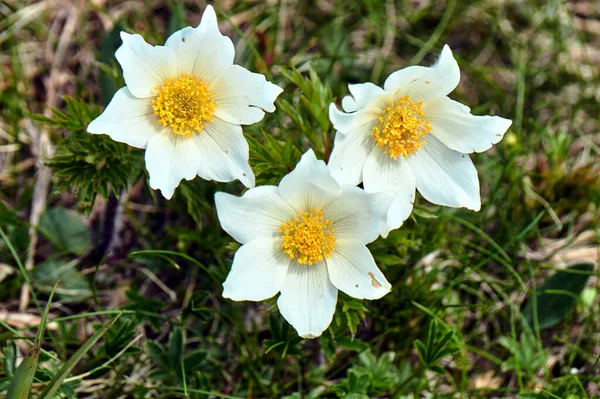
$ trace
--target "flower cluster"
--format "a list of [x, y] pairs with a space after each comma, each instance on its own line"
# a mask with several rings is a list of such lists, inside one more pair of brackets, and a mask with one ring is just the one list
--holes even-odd
[[446, 97], [459, 83], [460, 71], [449, 47], [445, 46], [437, 63], [431, 67], [412, 66], [395, 72], [388, 77], [382, 88], [370, 83], [349, 85], [350, 95], [342, 100], [342, 111], [331, 103], [329, 116], [337, 132], [329, 163], [318, 160], [311, 149], [304, 154], [294, 170], [283, 178], [278, 186], [255, 186], [254, 174], [248, 162], [249, 149], [240, 125], [254, 124], [275, 110], [274, 101], [283, 90], [260, 75], [233, 64], [234, 48], [230, 39], [220, 33], [214, 9], [208, 5], [198, 27], [182, 29], [169, 37], [164, 46], [151, 46], [141, 36], [121, 33], [123, 44], [116, 52], [126, 84], [116, 94], [103, 113], [88, 126], [89, 133], [108, 134], [112, 139], [146, 150], [145, 161], [151, 187], [159, 190], [169, 200], [182, 179], [191, 180], [197, 175], [204, 179], [224, 182], [239, 180], [250, 189], [241, 197], [219, 192], [215, 196], [216, 210], [223, 229], [242, 245], [235, 254], [231, 270], [225, 282], [223, 295], [234, 300], [262, 301], [280, 293], [277, 303], [282, 314], [302, 337], [318, 337], [331, 323], [336, 306], [338, 290], [358, 299], [379, 299], [390, 291], [391, 287], [365, 245], [400, 227], [411, 213], [417, 188], [425, 199], [436, 204], [480, 210], [478, 173], [467, 154], [484, 151], [501, 140], [512, 121], [495, 116], [473, 116], [468, 107]]

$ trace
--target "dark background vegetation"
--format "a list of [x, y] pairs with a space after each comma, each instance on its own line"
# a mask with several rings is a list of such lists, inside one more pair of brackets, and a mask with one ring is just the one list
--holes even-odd
[[[381, 85], [389, 73], [411, 64], [432, 65], [444, 44], [451, 45], [462, 71], [461, 84], [450, 96], [470, 106], [474, 114], [496, 114], [514, 120], [503, 141], [486, 153], [473, 155], [482, 186], [481, 212], [433, 206], [418, 196], [414, 213], [402, 228], [368, 246], [394, 289], [379, 301], [357, 301], [341, 294], [333, 324], [318, 340], [301, 340], [277, 311], [275, 299], [260, 303], [235, 303], [220, 296], [237, 244], [220, 229], [212, 198], [215, 191], [242, 192], [239, 182], [222, 184], [197, 179], [182, 183], [170, 202], [148, 187], [142, 151], [85, 132], [86, 127], [124, 83], [114, 56], [121, 30], [140, 33], [151, 43], [160, 45], [173, 30], [199, 23], [205, 2], [86, 0], [0, 0], [0, 395], [5, 394], [21, 360], [36, 342], [42, 344], [31, 396], [36, 398], [48, 384], [60, 387], [56, 397], [85, 398], [418, 398], [582, 398], [599, 396], [600, 352], [598, 276], [600, 181], [600, 5], [599, 1], [469, 0], [428, 1], [324, 0], [215, 1], [221, 29], [236, 43], [236, 63], [266, 75], [285, 90], [276, 103], [278, 111], [244, 130], [251, 145], [251, 163], [259, 184], [276, 184], [309, 147], [326, 160], [335, 135], [326, 115], [328, 104], [347, 95], [347, 84], [370, 81]], [[34, 340], [53, 286], [59, 278], [42, 338]], [[64, 376], [58, 371], [66, 365], [75, 367]], [[83, 343], [96, 332], [98, 344]]]

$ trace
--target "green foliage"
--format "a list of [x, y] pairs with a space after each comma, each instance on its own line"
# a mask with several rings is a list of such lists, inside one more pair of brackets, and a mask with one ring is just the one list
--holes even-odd
[[40, 394], [38, 399], [52, 399], [59, 390], [71, 397], [74, 397], [74, 392], [69, 384], [63, 384], [65, 379], [77, 364], [84, 356], [102, 337], [112, 326], [121, 315], [121, 313], [100, 328], [70, 357], [48, 383]]
[[57, 297], [63, 300], [67, 300], [70, 302], [81, 302], [91, 296], [91, 289], [88, 281], [76, 268], [74, 263], [49, 260], [37, 265], [32, 274], [32, 281], [37, 290], [49, 292], [56, 282], [60, 281], [60, 286], [57, 292]]
[[[131, 317], [123, 316], [115, 322], [111, 329], [108, 330], [104, 338], [104, 342], [102, 348], [108, 359], [116, 355], [123, 350], [133, 341], [136, 334], [136, 329], [139, 325]], [[139, 348], [129, 347], [126, 353], [139, 353]]]
[[363, 351], [358, 357], [358, 364], [350, 369], [347, 377], [332, 389], [338, 397], [346, 399], [364, 399], [378, 396], [391, 391], [398, 387], [402, 387], [409, 379], [411, 375], [410, 363], [406, 361], [401, 361], [399, 365], [395, 365], [395, 353], [391, 352], [384, 353], [378, 358], [369, 351]]
[[269, 328], [273, 337], [264, 341], [265, 355], [272, 351], [278, 354], [281, 358], [285, 358], [288, 355], [293, 355], [297, 356], [302, 354], [299, 345], [303, 340], [295, 332], [291, 326], [284, 320], [282, 318], [271, 315], [269, 318]]
[[546, 280], [543, 286], [536, 291], [535, 306], [533, 298], [528, 301], [524, 309], [523, 314], [526, 320], [533, 329], [534, 326], [534, 318], [537, 317], [539, 328], [542, 329], [552, 327], [566, 318], [575, 305], [579, 296], [585, 287], [590, 276], [594, 269], [594, 265], [590, 263], [582, 263], [573, 265], [564, 270], [560, 270]]
[[250, 136], [246, 136], [250, 147], [250, 161], [254, 166], [254, 170], [257, 180], [266, 185], [272, 185], [277, 184], [282, 177], [293, 169], [302, 154], [298, 148], [294, 146], [293, 141], [281, 141], [264, 132], [262, 133], [264, 144]]
[[67, 251], [76, 255], [82, 255], [91, 247], [91, 234], [88, 227], [83, 221], [81, 215], [75, 211], [60, 207], [48, 209], [40, 216], [38, 228], [45, 236], [58, 250]]
[[297, 69], [287, 70], [281, 70], [282, 75], [299, 90], [299, 96], [294, 96], [294, 101], [290, 102], [283, 98], [278, 100], [277, 104], [281, 109], [291, 120], [293, 124], [298, 130], [298, 134], [294, 136], [296, 143], [301, 138], [306, 138], [311, 144], [318, 154], [329, 154], [331, 139], [330, 135], [331, 131], [331, 123], [328, 116], [329, 107], [333, 99], [330, 87], [323, 83], [316, 71], [310, 68], [308, 77], [303, 76]]
[[90, 105], [81, 99], [65, 96], [63, 98], [66, 108], [64, 111], [57, 108], [51, 109], [52, 117], [48, 117], [39, 114], [32, 116], [35, 120], [54, 129], [63, 129], [71, 133], [82, 133], [87, 131], [87, 127], [94, 118], [100, 114], [98, 106]]
[[545, 351], [538, 346], [534, 336], [531, 332], [523, 332], [518, 340], [505, 336], [499, 337], [498, 343], [509, 351], [510, 357], [501, 365], [508, 370], [519, 370], [529, 377], [533, 377], [541, 367], [545, 365], [548, 355]]
[[441, 360], [459, 351], [460, 350], [455, 340], [455, 332], [438, 324], [437, 320], [434, 319], [430, 322], [425, 343], [417, 339], [414, 343], [422, 367], [437, 373], [442, 374], [445, 372], [444, 368], [439, 364]]
[[185, 354], [185, 343], [183, 333], [180, 328], [176, 328], [170, 334], [167, 348], [152, 341], [147, 341], [147, 348], [151, 358], [158, 366], [149, 376], [151, 380], [182, 384], [185, 375], [191, 375], [196, 371], [203, 367], [208, 354], [202, 350], [195, 350]]
[[342, 313], [345, 318], [349, 331], [354, 335], [356, 333], [358, 326], [365, 318], [368, 310], [364, 303], [353, 298], [349, 298], [345, 297], [343, 301]]
[[42, 315], [42, 319], [39, 327], [36, 336], [33, 346], [27, 354], [17, 369], [14, 371], [12, 380], [8, 388], [6, 399], [26, 399], [30, 397], [31, 387], [35, 377], [42, 340], [46, 326], [47, 319], [54, 292], [58, 283], [52, 291], [45, 309]]
[[124, 144], [116, 142], [105, 135], [94, 135], [86, 132], [87, 127], [94, 117], [98, 115], [98, 107], [91, 107], [82, 100], [64, 97], [67, 108], [66, 112], [56, 109], [52, 110], [53, 118], [49, 118], [39, 115], [35, 118], [42, 123], [54, 129], [64, 129], [68, 131], [68, 135], [57, 144], [56, 155], [48, 161], [48, 166], [52, 168], [53, 172], [60, 180], [57, 188], [61, 191], [71, 187], [79, 197], [80, 202], [85, 208], [89, 212], [93, 206], [97, 194], [101, 194], [106, 200], [111, 189], [117, 197], [121, 190], [126, 188], [141, 177], [143, 170], [143, 158], [141, 152]]
[[157, 298], [147, 298], [133, 290], [126, 291], [127, 303], [127, 309], [136, 311], [135, 317], [136, 317], [138, 323], [144, 320], [150, 323], [155, 329], [159, 329], [160, 325], [160, 319], [156, 316], [159, 312], [159, 311], [165, 307], [165, 302]]

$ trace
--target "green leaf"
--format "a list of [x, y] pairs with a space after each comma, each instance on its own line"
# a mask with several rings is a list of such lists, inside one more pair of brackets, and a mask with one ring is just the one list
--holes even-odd
[[414, 340], [414, 345], [417, 350], [418, 357], [421, 362], [422, 363], [427, 364], [427, 350], [425, 346], [420, 340], [416, 340], [415, 342]]
[[194, 371], [201, 367], [207, 357], [207, 352], [203, 350], [197, 350], [185, 357], [184, 362], [184, 369], [188, 372]]
[[[570, 266], [567, 270], [562, 270], [549, 277], [541, 288], [537, 290], [536, 306], [539, 328], [543, 329], [551, 327], [564, 320], [573, 308], [576, 303], [577, 298], [585, 287], [590, 276], [593, 270], [593, 264], [589, 263], [581, 263]], [[525, 319], [530, 326], [534, 327], [534, 313], [533, 298], [530, 298], [525, 307], [523, 313]]]
[[61, 111], [53, 110], [54, 118], [49, 118], [43, 115], [34, 115], [33, 118], [52, 129], [69, 131], [63, 139], [56, 142], [56, 155], [50, 159], [47, 163], [57, 178], [57, 185], [59, 190], [70, 188], [77, 194], [80, 204], [85, 205], [86, 212], [90, 212], [98, 193], [107, 199], [110, 189], [117, 195], [131, 183], [138, 180], [143, 173], [143, 153], [122, 143], [117, 142], [105, 135], [95, 135], [87, 133], [87, 126], [100, 112], [99, 108], [84, 101], [64, 96], [64, 100], [68, 105], [68, 115]]
[[4, 370], [7, 376], [13, 376], [15, 372], [16, 368], [17, 353], [18, 349], [15, 341], [7, 341], [7, 346], [3, 348], [3, 352], [4, 357], [3, 358]]
[[148, 341], [147, 344], [148, 353], [153, 361], [165, 368], [169, 368], [169, 361], [166, 355], [164, 348], [159, 344], [152, 341]]
[[65, 208], [57, 207], [48, 209], [40, 216], [39, 229], [53, 245], [62, 250], [66, 250], [77, 255], [82, 255], [91, 245], [91, 235], [88, 227], [77, 212]]
[[174, 370], [178, 370], [180, 367], [180, 362], [183, 355], [184, 344], [182, 330], [179, 328], [175, 328], [173, 332], [171, 333], [169, 341], [169, 359], [171, 366]]
[[50, 295], [39, 326], [33, 348], [29, 352], [16, 371], [9, 387], [6, 399], [26, 399], [30, 397], [29, 395], [38, 363], [39, 353], [48, 315], [54, 292], [58, 284], [57, 281]]
[[39, 344], [36, 343], [34, 347], [27, 355], [18, 368], [10, 384], [6, 398], [9, 399], [25, 399], [29, 398], [29, 394], [37, 366], [37, 364], [39, 353]]
[[80, 301], [91, 296], [91, 291], [89, 282], [75, 267], [73, 263], [67, 263], [51, 260], [39, 264], [34, 269], [32, 275], [32, 282], [39, 288], [50, 287], [58, 281], [61, 281], [61, 286], [56, 295], [62, 299], [72, 299]]
[[342, 348], [358, 352], [361, 352], [369, 348], [369, 345], [357, 338], [343, 337], [336, 340], [337, 345]]

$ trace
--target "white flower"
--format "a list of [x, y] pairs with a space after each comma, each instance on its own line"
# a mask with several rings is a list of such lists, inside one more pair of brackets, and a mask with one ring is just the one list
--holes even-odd
[[428, 202], [455, 207], [465, 207], [476, 211], [480, 209], [479, 183], [476, 169], [467, 154], [486, 151], [494, 144], [500, 141], [512, 122], [498, 116], [472, 116], [468, 107], [446, 97], [458, 84], [461, 74], [450, 49], [446, 44], [437, 63], [431, 67], [413, 66], [392, 73], [385, 82], [383, 89], [371, 83], [349, 85], [351, 96], [345, 97], [341, 103], [347, 114], [338, 110], [333, 103], [330, 107], [330, 118], [337, 132], [334, 147], [328, 165], [332, 175], [342, 184], [356, 185], [362, 182], [366, 192], [391, 191], [396, 192], [397, 196], [388, 212], [387, 223], [381, 235], [386, 238], [390, 230], [400, 227], [412, 211], [416, 187]]
[[394, 197], [393, 193], [370, 194], [355, 186], [343, 186], [331, 177], [325, 163], [316, 159], [310, 149], [302, 157], [295, 169], [283, 178], [278, 186], [261, 186], [249, 190], [241, 197], [218, 192], [215, 197], [217, 213], [223, 229], [237, 241], [243, 244], [234, 257], [232, 268], [224, 284], [224, 296], [236, 300], [262, 301], [279, 293], [278, 306], [285, 319], [297, 330], [299, 335], [308, 338], [319, 336], [330, 324], [335, 310], [338, 289], [355, 298], [378, 299], [390, 291], [391, 286], [376, 265], [372, 256], [365, 245], [377, 238], [385, 222], [386, 212]]
[[244, 68], [234, 64], [234, 47], [232, 41], [220, 33], [214, 9], [208, 5], [197, 28], [188, 27], [172, 34], [163, 46], [151, 46], [138, 34], [121, 33], [123, 44], [115, 54], [122, 68], [126, 85], [117, 92], [103, 113], [88, 125], [89, 133], [108, 134], [113, 140], [146, 150], [145, 161], [150, 178], [150, 187], [160, 189], [165, 198], [169, 199], [182, 179], [192, 180], [197, 174], [204, 179], [225, 182], [238, 179], [247, 187], [254, 187], [254, 175], [248, 163], [249, 149], [240, 125], [252, 124], [261, 120], [265, 112], [275, 111], [274, 101], [283, 89], [265, 80], [263, 75], [250, 72]]

